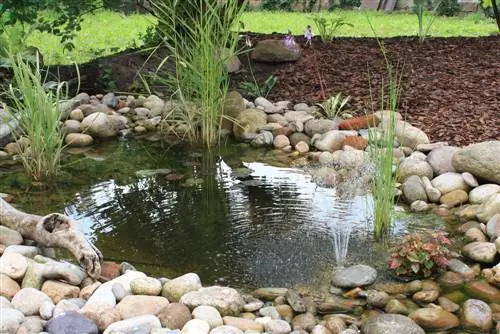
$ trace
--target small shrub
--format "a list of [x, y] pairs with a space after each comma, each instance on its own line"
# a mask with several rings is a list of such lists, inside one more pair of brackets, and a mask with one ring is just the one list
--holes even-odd
[[458, 14], [460, 10], [460, 8], [457, 0], [442, 0], [436, 10], [437, 15], [442, 16], [454, 16]]
[[436, 273], [440, 270], [446, 268], [449, 260], [453, 254], [447, 246], [451, 245], [450, 241], [443, 232], [433, 232], [431, 233], [414, 233], [406, 236], [401, 243], [394, 247], [388, 263], [389, 269], [399, 276], [415, 276], [428, 277]]
[[353, 24], [349, 23], [345, 19], [340, 17], [338, 18], [334, 18], [328, 19], [324, 16], [320, 14], [313, 15], [311, 18], [314, 22], [317, 28], [318, 33], [323, 43], [324, 42], [332, 42], [337, 33], [340, 28], [347, 25], [348, 26], [353, 27]]
[[322, 115], [330, 119], [333, 119], [341, 116], [342, 112], [347, 105], [350, 99], [350, 96], [344, 96], [341, 92], [336, 95], [331, 97], [323, 103], [318, 105], [320, 107]]
[[240, 88], [244, 90], [248, 96], [255, 98], [258, 97], [266, 97], [271, 91], [274, 87], [278, 79], [278, 77], [274, 75], [270, 75], [261, 86], [256, 81], [252, 82], [245, 82], [240, 85]]

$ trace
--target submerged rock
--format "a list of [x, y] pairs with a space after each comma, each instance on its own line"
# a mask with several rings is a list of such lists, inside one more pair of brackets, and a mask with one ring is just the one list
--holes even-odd
[[377, 271], [373, 268], [367, 265], [359, 264], [361, 265], [356, 265], [337, 271], [333, 274], [332, 283], [335, 286], [346, 288], [361, 287], [373, 284], [377, 277]]
[[396, 314], [381, 314], [371, 318], [363, 324], [362, 329], [363, 334], [403, 334], [425, 334], [424, 330], [419, 326], [411, 319], [405, 316]]

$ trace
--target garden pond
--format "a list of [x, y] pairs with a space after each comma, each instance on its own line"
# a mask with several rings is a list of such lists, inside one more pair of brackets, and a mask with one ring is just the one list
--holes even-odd
[[[139, 269], [156, 276], [174, 277], [189, 272], [197, 272], [204, 284], [219, 284], [244, 289], [266, 286], [306, 286], [312, 288], [329, 287], [332, 273], [336, 264], [336, 249], [348, 246], [345, 264], [367, 263], [379, 270], [379, 279], [388, 278], [386, 267], [389, 246], [374, 242], [372, 235], [372, 199], [361, 190], [346, 195], [340, 188], [324, 188], [317, 183], [304, 168], [290, 168], [290, 155], [275, 151], [251, 148], [244, 144], [229, 144], [210, 152], [202, 148], [198, 150], [181, 146], [168, 147], [158, 141], [123, 140], [103, 143], [94, 148], [73, 150], [64, 160], [65, 166], [55, 189], [41, 193], [28, 188], [29, 183], [20, 165], [0, 167], [0, 190], [14, 196], [13, 204], [24, 211], [40, 214], [56, 211], [64, 213], [79, 221], [85, 233], [104, 254], [105, 260], [129, 262]], [[445, 227], [446, 223], [434, 215], [411, 215], [401, 212], [395, 214], [392, 242], [409, 231], [425, 230]]]

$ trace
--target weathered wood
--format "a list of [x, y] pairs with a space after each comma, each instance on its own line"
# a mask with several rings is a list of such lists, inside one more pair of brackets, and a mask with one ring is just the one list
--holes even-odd
[[51, 213], [45, 216], [34, 215], [19, 211], [9, 204], [0, 198], [0, 224], [17, 231], [24, 237], [35, 241], [39, 244], [46, 247], [56, 247], [66, 249], [72, 253], [80, 264], [85, 268], [90, 277], [97, 279], [100, 275], [101, 265], [103, 258], [101, 253], [91, 242], [86, 239], [84, 235], [79, 229], [78, 223], [67, 216], [59, 213]]

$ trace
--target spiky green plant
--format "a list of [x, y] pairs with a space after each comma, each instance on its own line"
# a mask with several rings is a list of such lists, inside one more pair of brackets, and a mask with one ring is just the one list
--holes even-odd
[[[158, 27], [163, 37], [163, 42], [162, 46], [167, 48], [174, 63], [175, 71], [157, 71], [158, 75], [155, 79], [166, 85], [174, 93], [173, 97], [186, 105], [181, 109], [183, 113], [191, 113], [183, 116], [176, 115], [177, 120], [182, 119], [190, 121], [183, 127], [190, 133], [186, 136], [192, 141], [199, 139], [208, 146], [212, 146], [218, 141], [221, 122], [223, 117], [222, 108], [229, 86], [228, 75], [226, 65], [227, 60], [236, 55], [237, 50], [239, 22], [245, 6], [239, 5], [237, 0], [227, 0], [223, 2], [207, 0], [195, 0], [191, 2], [176, 0], [153, 0], [152, 4], [159, 23]], [[164, 59], [162, 66], [168, 63], [168, 59]]]
[[339, 93], [331, 97], [324, 102], [318, 105], [320, 108], [320, 113], [324, 116], [330, 119], [333, 119], [341, 116], [344, 109], [347, 105], [351, 97], [349, 96], [345, 96], [341, 93]]
[[[38, 55], [34, 63], [25, 60], [22, 54], [9, 53], [10, 58], [9, 62], [13, 72], [13, 82], [9, 85], [8, 95], [12, 104], [7, 110], [11, 115], [19, 120], [21, 134], [15, 134], [17, 142], [22, 143], [19, 155], [24, 168], [33, 181], [44, 183], [53, 181], [60, 169], [60, 160], [62, 151], [64, 147], [60, 121], [61, 114], [59, 106], [67, 87], [64, 83], [57, 83], [48, 88], [42, 75]], [[23, 142], [21, 136], [27, 139]]]

